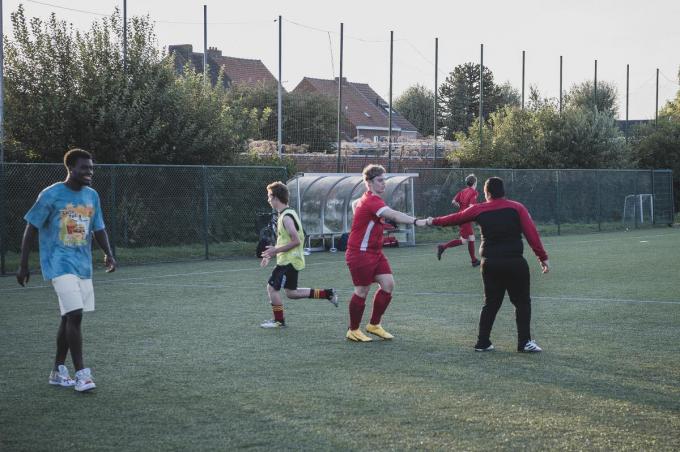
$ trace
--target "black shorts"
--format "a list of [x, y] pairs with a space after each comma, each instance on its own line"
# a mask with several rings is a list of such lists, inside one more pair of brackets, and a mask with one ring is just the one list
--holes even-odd
[[283, 287], [290, 290], [296, 290], [298, 286], [298, 270], [295, 269], [291, 263], [283, 266], [276, 265], [269, 279], [268, 284], [278, 291]]

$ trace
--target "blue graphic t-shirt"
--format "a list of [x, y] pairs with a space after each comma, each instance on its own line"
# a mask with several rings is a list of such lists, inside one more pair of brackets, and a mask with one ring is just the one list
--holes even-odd
[[92, 232], [105, 229], [98, 193], [94, 189], [85, 186], [79, 191], [72, 191], [62, 181], [44, 189], [39, 195], [36, 202], [23, 219], [39, 229], [39, 244], [41, 269], [45, 280], [51, 280], [64, 274], [74, 274], [83, 279], [90, 279], [92, 275]]

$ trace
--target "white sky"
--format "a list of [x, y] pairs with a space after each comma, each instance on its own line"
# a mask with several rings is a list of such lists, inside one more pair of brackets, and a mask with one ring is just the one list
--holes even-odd
[[[147, 14], [155, 21], [159, 48], [182, 43], [193, 44], [195, 52], [203, 52], [203, 4], [208, 6], [208, 45], [221, 49], [224, 55], [262, 60], [272, 73], [278, 78], [278, 15], [283, 15], [283, 84], [291, 91], [303, 77], [331, 78], [339, 74], [339, 23], [344, 22], [344, 53], [343, 74], [351, 81], [368, 83], [387, 100], [389, 91], [389, 35], [394, 30], [394, 59], [393, 98], [417, 82], [432, 89], [434, 82], [434, 38], [439, 37], [439, 83], [457, 65], [470, 61], [479, 63], [480, 43], [484, 43], [484, 64], [492, 70], [498, 83], [507, 81], [521, 89], [521, 51], [526, 50], [526, 94], [530, 84], [536, 85], [544, 96], [557, 97], [559, 93], [559, 56], [564, 58], [563, 89], [594, 77], [594, 60], [598, 59], [598, 81], [612, 81], [619, 89], [619, 117], [625, 118], [626, 64], [630, 64], [630, 119], [654, 118], [656, 71], [659, 67], [659, 108], [678, 91], [678, 71], [680, 64], [680, 0], [514, 0], [459, 1], [451, 0], [390, 1], [378, 0], [311, 1], [271, 0], [219, 1], [127, 0], [128, 17]], [[10, 13], [22, 2], [28, 17], [46, 17], [52, 12], [78, 29], [86, 29], [103, 14], [109, 15], [117, 5], [122, 10], [123, 0], [37, 0], [13, 1], [3, 0], [4, 33], [11, 37]]]

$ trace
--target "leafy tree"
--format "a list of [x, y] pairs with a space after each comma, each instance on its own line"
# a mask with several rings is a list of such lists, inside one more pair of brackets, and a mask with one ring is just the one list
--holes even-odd
[[615, 84], [605, 81], [598, 81], [597, 88], [597, 98], [595, 101], [595, 90], [593, 81], [586, 81], [572, 87], [563, 99], [566, 106], [580, 107], [586, 110], [593, 111], [597, 105], [597, 112], [608, 114], [615, 118], [618, 111], [617, 90]]
[[[479, 115], [480, 64], [466, 63], [455, 67], [439, 88], [439, 110], [441, 114], [441, 125], [446, 139], [453, 139], [456, 132], [466, 132]], [[483, 83], [483, 115], [485, 119], [493, 112], [504, 106], [517, 104], [519, 95], [507, 83], [501, 87], [495, 84], [492, 72], [488, 67], [484, 67], [482, 79]]]
[[[631, 141], [633, 152], [633, 158], [639, 168], [669, 169], [673, 170], [673, 178], [675, 206], [675, 212], [680, 211], [680, 90], [678, 90], [675, 98], [667, 103], [660, 112], [658, 122], [645, 124], [634, 129]], [[678, 76], [680, 81], [680, 70]]]
[[220, 86], [214, 88], [201, 84], [201, 77], [188, 70], [183, 77], [175, 74], [171, 63], [156, 47], [152, 23], [148, 17], [134, 17], [129, 21], [127, 64], [123, 68], [122, 51], [122, 22], [119, 11], [95, 23], [84, 33], [78, 32], [54, 15], [44, 22], [36, 18], [27, 20], [21, 5], [12, 15], [14, 39], [6, 41], [6, 123], [8, 159], [22, 161], [60, 161], [66, 148], [77, 146], [92, 150], [100, 163], [164, 163], [185, 164], [192, 163], [215, 164], [232, 162], [233, 153], [244, 149], [247, 137], [257, 131], [262, 114], [248, 109], [238, 102], [230, 103], [225, 90]]
[[395, 109], [417, 128], [419, 133], [424, 136], [431, 136], [434, 132], [433, 116], [434, 112], [434, 94], [431, 90], [421, 85], [417, 84], [410, 87], [400, 96], [395, 100], [394, 105]]
[[448, 157], [464, 166], [480, 166], [514, 168], [617, 168], [630, 166], [631, 162], [628, 148], [612, 116], [607, 113], [594, 113], [586, 108], [576, 105], [570, 106], [560, 114], [554, 100], [541, 98], [540, 93], [532, 87], [528, 109], [507, 106], [493, 113], [485, 123], [483, 133], [486, 138], [480, 148], [478, 123], [473, 123], [467, 133], [458, 133], [456, 137], [462, 145]]

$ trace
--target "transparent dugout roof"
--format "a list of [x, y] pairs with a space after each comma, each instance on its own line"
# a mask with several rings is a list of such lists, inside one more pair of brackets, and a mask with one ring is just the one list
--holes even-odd
[[[353, 217], [352, 202], [362, 196], [365, 191], [362, 174], [352, 173], [302, 173], [287, 182], [290, 193], [290, 204], [299, 212], [303, 226], [306, 235], [318, 235], [341, 234], [349, 231]], [[413, 198], [413, 178], [418, 177], [416, 173], [386, 173], [385, 203], [392, 208], [412, 215], [414, 211]]]

